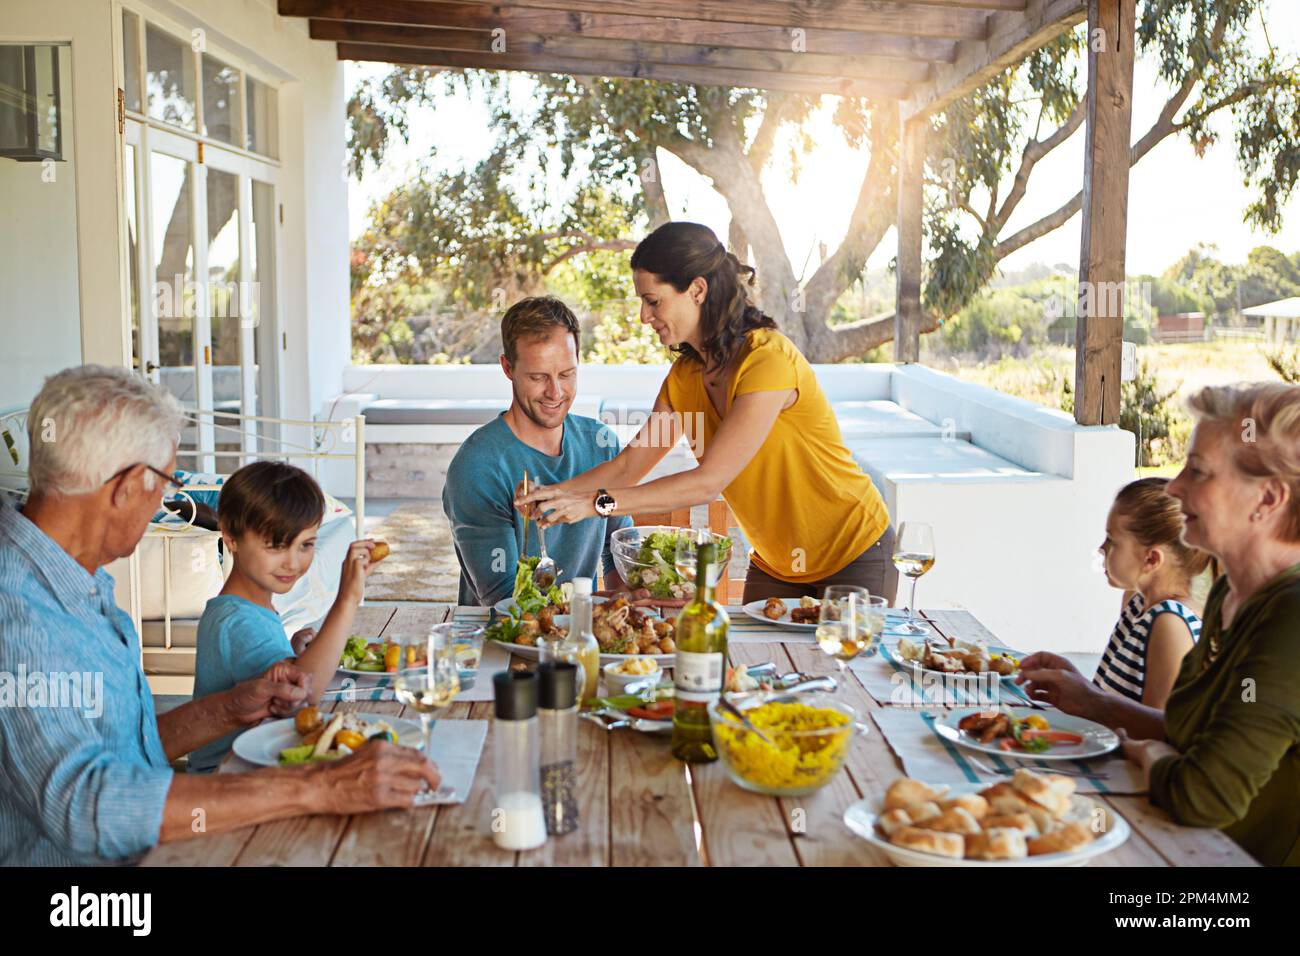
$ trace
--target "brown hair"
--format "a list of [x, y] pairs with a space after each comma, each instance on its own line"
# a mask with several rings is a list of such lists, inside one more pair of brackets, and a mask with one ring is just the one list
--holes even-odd
[[526, 336], [536, 337], [545, 335], [555, 328], [566, 328], [573, 337], [576, 351], [580, 354], [580, 325], [574, 313], [559, 299], [553, 296], [526, 297], [513, 304], [504, 314], [501, 325], [501, 336], [504, 354], [512, 365], [517, 361], [519, 339]]
[[661, 226], [640, 242], [631, 258], [631, 269], [648, 272], [683, 293], [695, 278], [703, 278], [707, 284], [707, 293], [700, 307], [701, 355], [689, 344], [675, 345], [672, 350], [701, 363], [710, 370], [728, 366], [743, 346], [748, 332], [757, 328], [777, 328], [775, 320], [760, 311], [750, 298], [756, 274], [753, 268], [740, 262], [736, 256], [728, 251], [707, 226], [689, 222], [670, 222]]
[[303, 531], [320, 523], [324, 515], [325, 503], [324, 495], [315, 480], [302, 469], [286, 463], [274, 461], [258, 461], [239, 469], [222, 486], [218, 501], [218, 520], [221, 527], [231, 538], [237, 540], [247, 532], [260, 535], [269, 541], [272, 547], [287, 547]]
[[1288, 487], [1290, 496], [1283, 526], [1284, 539], [1289, 542], [1300, 542], [1300, 386], [1281, 383], [1258, 383], [1204, 388], [1188, 399], [1188, 407], [1198, 419], [1241, 431], [1242, 440], [1237, 442], [1233, 458], [1238, 470], [1249, 476], [1259, 478], [1276, 478]]
[[1115, 499], [1114, 508], [1124, 527], [1146, 548], [1162, 547], [1168, 549], [1178, 566], [1190, 577], [1198, 576], [1209, 565], [1210, 555], [1202, 550], [1186, 545], [1182, 540], [1184, 520], [1177, 501], [1166, 493], [1168, 478], [1146, 477], [1132, 482], [1122, 488]]

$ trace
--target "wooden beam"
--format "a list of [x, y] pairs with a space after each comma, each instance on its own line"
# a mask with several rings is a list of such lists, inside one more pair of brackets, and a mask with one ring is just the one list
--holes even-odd
[[955, 62], [935, 70], [934, 79], [927, 85], [921, 86], [905, 106], [905, 113], [909, 118], [923, 112], [933, 114], [984, 85], [1006, 69], [1018, 63], [1029, 54], [1082, 22], [1086, 17], [1088, 0], [1029, 0], [1023, 13], [1000, 13], [990, 17], [988, 38], [959, 43]]
[[1135, 34], [1135, 0], [1088, 0], [1088, 76], [1082, 230], [1076, 335], [1075, 420], [1084, 425], [1113, 424], [1119, 421], [1128, 194]]
[[919, 362], [919, 340], [922, 321], [920, 292], [921, 288], [924, 204], [923, 199], [925, 146], [929, 117], [923, 116], [900, 124], [901, 141], [899, 149], [897, 199], [897, 233], [898, 237], [894, 348], [896, 362]]
[[[639, 15], [596, 13], [574, 13], [442, 0], [279, 0], [280, 15], [360, 22], [489, 30], [498, 28], [526, 33], [578, 35], [606, 39], [688, 43], [792, 53], [794, 39], [789, 28], [733, 22], [718, 22]], [[949, 63], [956, 57], [956, 41], [950, 39], [806, 28], [803, 40], [806, 52], [833, 55], [873, 55]]]
[[[784, 29], [789, 44], [794, 28], [834, 30], [958, 40], [985, 38], [990, 11], [983, 9], [943, 9], [894, 0], [829, 0], [796, 0], [747, 0], [739, 4], [731, 0], [657, 0], [651, 8], [654, 17], [739, 26], [764, 25]], [[454, 5], [505, 11], [550, 12], [571, 17], [614, 14], [644, 18], [649, 16], [645, 0], [458, 0]], [[372, 22], [395, 22], [386, 11], [399, 7], [416, 8], [427, 4], [415, 2], [398, 3], [394, 0], [375, 0], [361, 4], [362, 10], [374, 9], [355, 18]], [[319, 11], [320, 5], [304, 0], [279, 0], [280, 14], [337, 19]], [[423, 17], [415, 22], [427, 25], [459, 25]]]
[[[810, 27], [942, 37], [954, 39], [984, 38], [990, 12], [982, 9], [939, 8], [894, 0], [742, 0], [654, 0], [653, 8], [655, 15], [708, 21], [753, 23], [790, 28]], [[620, 13], [646, 15], [646, 0], [483, 0], [505, 6], [590, 13]]]
[[908, 84], [881, 80], [840, 79], [809, 74], [789, 74], [651, 63], [637, 63], [516, 53], [467, 52], [368, 44], [337, 43], [338, 59], [395, 63], [463, 69], [511, 70], [584, 76], [624, 77], [674, 83], [778, 90], [815, 95], [857, 96], [881, 99], [901, 99], [909, 94]]
[[546, 56], [611, 60], [630, 63], [654, 63], [832, 76], [839, 78], [919, 82], [929, 78], [930, 64], [876, 57], [841, 57], [810, 53], [774, 52], [687, 44], [598, 39], [589, 37], [508, 32], [498, 38], [488, 31], [372, 24], [312, 19], [309, 24], [310, 38], [342, 42], [377, 44], [482, 53], [507, 52]]

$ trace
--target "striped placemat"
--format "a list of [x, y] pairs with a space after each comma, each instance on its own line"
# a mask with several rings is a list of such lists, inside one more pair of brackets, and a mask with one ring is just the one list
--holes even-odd
[[1025, 767], [1049, 773], [1062, 768], [1077, 772], [1105, 773], [1105, 777], [1074, 777], [1079, 791], [1107, 794], [1131, 794], [1145, 792], [1141, 769], [1116, 751], [1106, 757], [1085, 761], [1048, 761], [971, 752], [938, 735], [933, 728], [934, 720], [941, 715], [922, 709], [888, 707], [872, 711], [872, 716], [890, 748], [902, 762], [905, 775], [932, 784], [996, 783], [1010, 779], [1006, 773], [987, 773], [983, 768], [1002, 771]]
[[[891, 633], [886, 631], [886, 640], [872, 656], [862, 656], [851, 662], [849, 666], [865, 688], [878, 703], [910, 707], [927, 706], [990, 706], [999, 704], [1022, 705], [1028, 702], [1026, 694], [1013, 680], [1005, 679], [991, 673], [977, 675], [959, 674], [942, 675], [919, 671], [898, 657], [896, 643], [889, 640]], [[1009, 650], [1018, 660], [1026, 655], [1020, 652]]]

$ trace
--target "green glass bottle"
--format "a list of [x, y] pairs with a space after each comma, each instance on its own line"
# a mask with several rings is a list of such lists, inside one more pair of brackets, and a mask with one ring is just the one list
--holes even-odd
[[677, 619], [675, 634], [676, 648], [674, 669], [675, 701], [671, 750], [674, 757], [691, 763], [710, 762], [717, 759], [707, 708], [721, 693], [726, 670], [728, 617], [723, 607], [713, 599], [718, 572], [716, 545], [710, 542], [699, 546], [697, 552], [696, 589], [694, 599], [682, 609]]

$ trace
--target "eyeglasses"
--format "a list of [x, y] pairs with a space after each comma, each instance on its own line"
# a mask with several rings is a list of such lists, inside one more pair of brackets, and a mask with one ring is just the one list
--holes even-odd
[[153, 466], [143, 463], [136, 463], [123, 468], [105, 481], [103, 485], [107, 485], [117, 480], [136, 467], [141, 465], [165, 481], [163, 493], [168, 494], [173, 486], [176, 492], [183, 490], [183, 485], [172, 476]]

